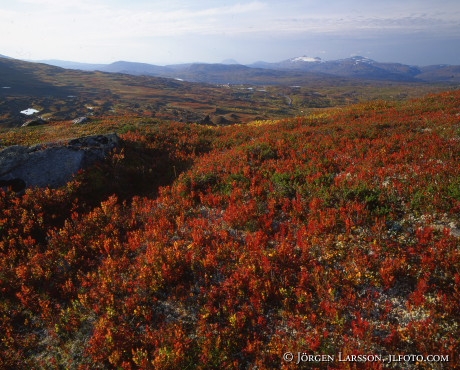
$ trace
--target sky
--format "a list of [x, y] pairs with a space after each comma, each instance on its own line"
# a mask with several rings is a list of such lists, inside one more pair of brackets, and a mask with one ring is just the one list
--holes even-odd
[[243, 65], [259, 61], [276, 62], [299, 56], [319, 57], [326, 61], [360, 55], [382, 62], [397, 62], [421, 66], [433, 64], [460, 64], [460, 0], [258, 0], [254, 1], [194, 0], [1, 0], [0, 11], [0, 53], [14, 58], [30, 60], [44, 60], [55, 59], [91, 63], [109, 63], [120, 60], [162, 65], [193, 62], [219, 63], [232, 58]]

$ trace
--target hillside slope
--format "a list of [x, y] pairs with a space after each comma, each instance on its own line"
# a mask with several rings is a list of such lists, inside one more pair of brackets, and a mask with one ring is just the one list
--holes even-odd
[[[271, 369], [307, 367], [336, 369], [353, 368], [460, 369], [460, 333], [460, 91], [454, 91], [401, 103], [380, 101], [325, 111], [314, 115], [226, 127], [213, 127], [175, 123], [151, 124], [108, 121], [83, 128], [62, 124], [54, 131], [66, 137], [77, 130], [118, 131], [125, 144], [107, 160], [59, 190], [33, 189], [22, 196], [0, 190], [0, 323], [5, 337], [0, 343], [0, 368], [134, 369]], [[18, 130], [8, 136], [9, 144], [37, 141], [42, 127], [29, 131], [34, 139]], [[327, 356], [301, 359], [302, 365], [296, 365], [298, 353]], [[390, 364], [388, 355], [415, 355]], [[339, 361], [360, 354], [360, 363]]]

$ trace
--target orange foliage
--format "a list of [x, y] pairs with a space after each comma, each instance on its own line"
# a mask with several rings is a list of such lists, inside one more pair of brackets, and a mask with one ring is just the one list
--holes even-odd
[[[460, 266], [459, 239], [453, 232], [459, 228], [460, 187], [459, 92], [451, 92], [399, 104], [377, 102], [358, 105], [318, 117], [299, 117], [268, 125], [211, 128], [176, 123], [140, 128], [124, 133], [125, 149], [95, 171], [105, 170], [120, 183], [129, 185], [129, 173], [147, 182], [151, 168], [171, 183], [149, 194], [136, 194], [136, 184], [102, 201], [83, 187], [85, 183], [73, 182], [63, 189], [29, 189], [23, 196], [0, 190], [0, 362], [2, 368], [236, 369], [267, 369], [290, 368], [283, 358], [283, 352], [337, 355], [341, 353], [450, 355], [449, 369], [459, 368], [460, 334]], [[405, 368], [430, 368], [432, 364], [404, 363]], [[382, 368], [383, 364], [372, 364], [367, 368]], [[336, 362], [329, 368], [343, 368]]]

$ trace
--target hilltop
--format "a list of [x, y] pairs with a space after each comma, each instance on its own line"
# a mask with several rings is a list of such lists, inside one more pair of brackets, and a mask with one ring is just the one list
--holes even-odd
[[[28, 188], [24, 194], [0, 190], [0, 323], [3, 339], [0, 343], [0, 368], [136, 369], [287, 369], [298, 360], [285, 355], [302, 353], [325, 355], [330, 369], [341, 369], [354, 363], [337, 361], [360, 353], [368, 362], [357, 364], [360, 368], [402, 366], [407, 369], [459, 368], [460, 339], [460, 250], [460, 91], [451, 91], [403, 101], [380, 100], [311, 112], [301, 116], [229, 126], [197, 125], [133, 116], [99, 118], [84, 125], [60, 122], [1, 131], [2, 146], [30, 146], [49, 141], [69, 141], [82, 136], [116, 132], [121, 142], [106, 159], [76, 174], [76, 178], [60, 188]], [[388, 354], [417, 356], [390, 365]], [[323, 366], [315, 360], [305, 366]]]

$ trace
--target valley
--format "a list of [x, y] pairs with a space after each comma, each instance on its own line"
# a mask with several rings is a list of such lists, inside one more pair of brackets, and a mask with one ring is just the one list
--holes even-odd
[[[222, 125], [245, 123], [255, 120], [276, 119], [308, 114], [316, 109], [344, 106], [360, 102], [380, 99], [399, 100], [421, 96], [429, 92], [441, 91], [452, 88], [452, 84], [398, 81], [384, 81], [360, 79], [300, 71], [291, 72], [243, 67], [244, 74], [235, 73], [235, 66], [198, 65], [190, 68], [179, 78], [169, 78], [152, 76], [67, 69], [40, 63], [33, 63], [0, 57], [0, 127], [20, 127], [34, 118], [19, 112], [28, 109], [38, 110], [37, 115], [46, 122], [69, 121], [82, 117], [88, 117], [96, 120], [107, 115], [116, 116], [127, 115], [183, 122]], [[202, 82], [188, 82], [183, 79], [198, 80]]]

